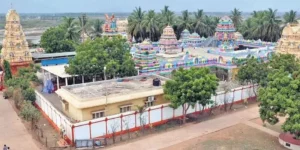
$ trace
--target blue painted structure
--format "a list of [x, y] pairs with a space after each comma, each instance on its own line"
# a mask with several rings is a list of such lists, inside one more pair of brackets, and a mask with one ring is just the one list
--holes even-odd
[[69, 60], [69, 58], [56, 58], [58, 59], [53, 59], [41, 60], [41, 65], [44, 66], [59, 65], [64, 64], [68, 64]]

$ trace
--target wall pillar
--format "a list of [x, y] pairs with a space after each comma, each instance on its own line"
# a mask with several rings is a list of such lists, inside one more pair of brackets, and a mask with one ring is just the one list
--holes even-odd
[[59, 89], [59, 77], [57, 75], [57, 89]]
[[82, 83], [84, 83], [84, 76], [82, 76]]
[[65, 85], [68, 86], [68, 78], [66, 76], [65, 81]]
[[73, 84], [75, 84], [75, 77], [73, 77]]

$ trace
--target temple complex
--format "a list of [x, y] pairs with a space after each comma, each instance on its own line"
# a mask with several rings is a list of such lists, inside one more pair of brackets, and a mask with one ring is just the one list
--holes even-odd
[[32, 62], [32, 58], [25, 35], [22, 29], [22, 27], [20, 23], [20, 18], [16, 10], [10, 9], [12, 10], [9, 10], [6, 16], [6, 21], [4, 37], [2, 45], [3, 45], [2, 50], [2, 59], [7, 61], [10, 62], [11, 68], [13, 74], [17, 73], [17, 69], [20, 67], [27, 67]]
[[178, 48], [178, 42], [176, 38], [176, 36], [172, 27], [171, 26], [167, 26], [167, 27], [163, 29], [163, 34], [162, 34], [160, 39], [159, 42], [159, 46], [165, 53], [166, 54], [175, 54], [179, 53], [180, 50]]
[[289, 24], [283, 29], [281, 38], [279, 40], [275, 49], [277, 53], [289, 54], [293, 54], [298, 58], [300, 58], [300, 24]]
[[134, 55], [134, 60], [136, 65], [139, 69], [139, 72], [142, 73], [149, 73], [154, 72], [159, 70], [159, 64], [156, 58], [156, 49], [155, 51], [152, 45], [149, 41], [145, 40], [145, 41], [138, 45], [137, 46], [137, 50]]
[[216, 30], [215, 37], [217, 40], [217, 46], [224, 45], [221, 47], [223, 47], [235, 44], [234, 43], [235, 38], [234, 35], [236, 30], [234, 25], [232, 21], [228, 16], [225, 16], [221, 18], [217, 26]]

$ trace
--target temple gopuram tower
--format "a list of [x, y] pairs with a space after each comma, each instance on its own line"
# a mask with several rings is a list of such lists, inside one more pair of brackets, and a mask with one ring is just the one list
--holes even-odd
[[176, 38], [176, 36], [172, 27], [171, 26], [167, 26], [167, 27], [163, 29], [163, 34], [162, 34], [160, 39], [159, 42], [159, 47], [161, 47], [161, 48], [165, 53], [166, 54], [176, 54], [180, 52], [180, 50], [178, 48], [178, 42]]
[[287, 24], [287, 26], [283, 29], [281, 38], [279, 40], [275, 49], [276, 51], [276, 53], [289, 54], [293, 54], [298, 58], [300, 58], [300, 24]]
[[160, 67], [157, 59], [156, 58], [156, 50], [154, 50], [153, 46], [148, 39], [139, 44], [137, 47], [138, 50], [135, 52], [134, 59], [136, 66], [137, 67], [138, 67], [141, 74], [150, 73], [154, 73], [159, 70], [159, 66]]
[[218, 44], [217, 44], [218, 46], [223, 45], [233, 45], [234, 43], [235, 38], [234, 35], [236, 31], [235, 27], [232, 21], [228, 16], [225, 16], [221, 18], [216, 28], [215, 38], [217, 39]]
[[9, 10], [6, 16], [6, 23], [3, 42], [2, 45], [2, 51], [1, 58], [3, 63], [3, 60], [8, 60], [6, 61], [10, 62], [11, 68], [13, 74], [16, 74], [19, 67], [28, 67], [31, 62], [32, 62], [32, 58], [25, 35], [22, 29], [22, 27], [20, 23], [20, 18], [16, 10], [10, 9], [12, 10]]

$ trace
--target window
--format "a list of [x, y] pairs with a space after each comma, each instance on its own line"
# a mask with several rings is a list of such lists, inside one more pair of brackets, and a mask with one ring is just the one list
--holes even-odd
[[150, 107], [154, 105], [155, 97], [153, 96], [149, 96], [145, 102], [145, 106], [148, 107]]
[[92, 112], [92, 118], [94, 119], [104, 117], [104, 111], [99, 111], [95, 112]]
[[124, 106], [120, 107], [120, 113], [122, 113], [126, 112], [131, 111], [131, 105], [126, 105], [128, 106]]

